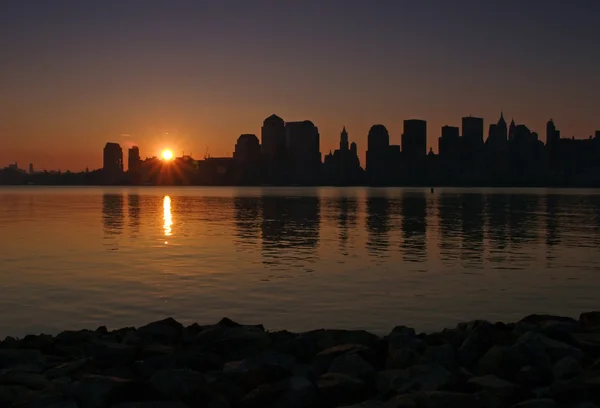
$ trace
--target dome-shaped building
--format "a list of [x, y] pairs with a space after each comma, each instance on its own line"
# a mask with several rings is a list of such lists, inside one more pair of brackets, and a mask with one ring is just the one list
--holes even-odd
[[285, 153], [285, 124], [284, 119], [274, 114], [264, 119], [261, 131], [261, 149], [262, 153], [269, 157], [274, 158]]

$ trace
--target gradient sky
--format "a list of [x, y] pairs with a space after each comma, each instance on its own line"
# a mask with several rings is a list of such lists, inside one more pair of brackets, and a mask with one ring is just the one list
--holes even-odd
[[310, 119], [320, 128], [322, 154], [336, 147], [343, 124], [359, 148], [363, 165], [368, 131], [372, 124], [383, 123], [390, 132], [392, 144], [400, 144], [403, 119], [420, 118], [428, 120], [428, 145], [436, 149], [442, 124], [459, 125], [462, 115], [484, 116], [486, 128], [503, 110], [507, 119], [526, 124], [545, 140], [545, 122], [552, 117], [564, 136], [587, 137], [600, 127], [600, 1], [594, 0], [302, 0], [102, 0], [3, 0], [0, 5], [0, 167], [17, 160], [22, 169], [31, 161], [37, 168], [78, 170], [101, 167], [103, 145], [108, 141], [119, 142], [125, 148], [137, 143], [143, 157], [156, 155], [164, 146], [202, 158], [208, 146], [211, 156], [231, 155], [237, 137], [244, 132], [260, 135], [262, 120], [274, 112], [288, 121]]

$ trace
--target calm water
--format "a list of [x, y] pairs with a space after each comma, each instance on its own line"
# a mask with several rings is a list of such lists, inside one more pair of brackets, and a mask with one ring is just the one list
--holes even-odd
[[472, 318], [507, 320], [538, 312], [572, 315], [599, 307], [600, 269], [600, 194], [590, 190], [524, 190], [440, 189], [350, 189], [188, 188], [26, 188], [0, 188], [0, 283], [0, 336], [40, 332], [55, 333], [67, 328], [119, 327], [142, 324], [171, 315], [185, 323], [211, 323], [225, 316], [247, 323], [263, 323], [269, 329], [305, 330], [322, 327], [361, 328], [383, 334], [399, 323], [409, 325], [428, 332]]

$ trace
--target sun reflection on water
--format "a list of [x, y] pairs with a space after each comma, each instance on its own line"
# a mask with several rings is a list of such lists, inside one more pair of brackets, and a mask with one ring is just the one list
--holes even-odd
[[171, 206], [171, 199], [169, 196], [165, 196], [163, 202], [163, 217], [164, 225], [163, 223], [164, 233], [165, 236], [172, 236], [172, 228], [171, 228], [173, 223], [172, 219]]

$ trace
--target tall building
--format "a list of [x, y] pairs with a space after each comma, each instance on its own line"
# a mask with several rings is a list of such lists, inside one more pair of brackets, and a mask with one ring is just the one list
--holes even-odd
[[264, 155], [271, 158], [281, 157], [285, 154], [286, 140], [286, 136], [285, 123], [283, 119], [276, 115], [272, 115], [264, 120], [261, 130], [261, 150]]
[[511, 141], [513, 140], [516, 132], [517, 127], [515, 123], [514, 119], [512, 119], [510, 125], [508, 133], [508, 140]]
[[424, 158], [427, 153], [427, 124], [425, 120], [412, 119], [410, 120], [404, 120], [404, 131], [401, 142], [402, 144], [402, 154], [405, 159], [417, 159]]
[[467, 146], [474, 149], [477, 149], [483, 146], [484, 136], [484, 122], [483, 118], [468, 116], [470, 117], [462, 117], [462, 135]]
[[138, 170], [141, 163], [140, 153], [139, 152], [139, 148], [136, 146], [134, 146], [128, 150], [128, 171], [133, 172], [131, 171], [136, 171]]
[[460, 146], [460, 131], [458, 127], [450, 126], [445, 125], [441, 129], [441, 136], [438, 141], [438, 150], [440, 157], [456, 156], [459, 152]]
[[547, 122], [546, 131], [546, 143], [548, 147], [552, 147], [558, 145], [560, 141], [560, 131], [557, 130], [555, 125], [552, 119], [551, 119]]
[[115, 175], [123, 172], [123, 153], [122, 149], [118, 143], [112, 143], [110, 142], [105, 145], [103, 153], [103, 168], [104, 172], [108, 174]]
[[388, 131], [384, 125], [376, 124], [371, 127], [368, 134], [368, 144], [366, 154], [366, 171], [368, 179], [373, 183], [385, 183], [388, 178], [390, 170], [390, 137]]
[[243, 134], [238, 138], [233, 155], [234, 160], [239, 164], [244, 165], [248, 165], [257, 164], [260, 157], [261, 151], [261, 147], [258, 139], [256, 135], [252, 134]]
[[320, 137], [318, 129], [310, 120], [294, 122], [287, 122], [285, 126], [285, 149], [291, 176], [294, 181], [298, 183], [307, 183], [314, 182], [319, 173], [321, 162], [320, 141]]
[[344, 126], [340, 136], [340, 151], [347, 151], [349, 146], [348, 134], [346, 130], [345, 126]]
[[495, 151], [504, 150], [506, 146], [508, 132], [507, 127], [506, 121], [504, 119], [502, 111], [497, 124], [490, 124], [489, 128], [488, 137], [485, 142], [486, 148], [489, 150]]

